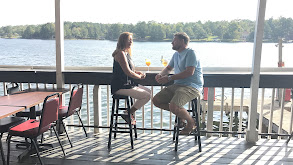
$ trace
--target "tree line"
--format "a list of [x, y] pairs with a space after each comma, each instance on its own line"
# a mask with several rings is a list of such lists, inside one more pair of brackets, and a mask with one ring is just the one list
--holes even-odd
[[[142, 21], [135, 24], [121, 24], [123, 23], [108, 24], [85, 22], [64, 22], [64, 39], [75, 39], [116, 40], [122, 32], [126, 31], [134, 33], [134, 39], [140, 41], [161, 41], [172, 40], [174, 33], [179, 32], [186, 32], [190, 37], [192, 41], [225, 41], [229, 42], [238, 41], [246, 41], [250, 42], [254, 40], [255, 21], [238, 19], [237, 20], [227, 21], [214, 21], [216, 22], [209, 21], [202, 23], [202, 21], [185, 23], [180, 22], [171, 24], [172, 23], [161, 23], [154, 21], [150, 21], [148, 22]], [[47, 24], [35, 25], [5, 26], [0, 28], [0, 38], [12, 38], [35, 39], [54, 39], [55, 35], [55, 23], [45, 23]], [[292, 18], [279, 17], [281, 18], [275, 19], [271, 18], [265, 21], [264, 32], [264, 41], [271, 42], [277, 42], [280, 38], [284, 38], [285, 41], [293, 41], [293, 22]]]

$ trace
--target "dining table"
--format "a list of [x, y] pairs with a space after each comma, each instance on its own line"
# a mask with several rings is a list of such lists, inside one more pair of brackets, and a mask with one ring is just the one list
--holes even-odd
[[[0, 119], [9, 116], [26, 109], [30, 109], [30, 119], [36, 119], [36, 114], [35, 109], [36, 105], [43, 103], [44, 99], [48, 96], [55, 93], [59, 93], [61, 97], [63, 93], [65, 93], [71, 90], [70, 89], [64, 88], [60, 89], [48, 88], [30, 88], [28, 89], [11, 94], [3, 96], [0, 96]], [[18, 156], [18, 160], [20, 161], [25, 157], [29, 156], [30, 154], [34, 152], [31, 148], [28, 148], [27, 150]], [[62, 100], [59, 102], [62, 103]], [[62, 99], [62, 97], [59, 98]]]
[[2, 119], [6, 117], [10, 116], [18, 112], [25, 110], [25, 107], [19, 106], [14, 106], [0, 105], [0, 119]]
[[[39, 103], [43, 103], [44, 99], [49, 95], [56, 93], [59, 93], [60, 95], [69, 91], [69, 89], [64, 88], [60, 89], [44, 88], [32, 88], [28, 89], [11, 94], [5, 96], [1, 96], [0, 99], [0, 106], [3, 106], [3, 110], [1, 109], [0, 111], [10, 111], [7, 109], [5, 110], [4, 107], [10, 107], [10, 109], [14, 109], [11, 107], [20, 108], [24, 108], [21, 110], [28, 109], [30, 109], [30, 118], [32, 119], [36, 119], [35, 108], [35, 106], [41, 104]], [[15, 113], [21, 111], [19, 108], [19, 111], [15, 111]], [[13, 111], [11, 114], [5, 116], [13, 115]]]

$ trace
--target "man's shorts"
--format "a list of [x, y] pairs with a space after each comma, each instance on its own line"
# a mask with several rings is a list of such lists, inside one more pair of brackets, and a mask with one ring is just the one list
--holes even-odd
[[187, 103], [200, 95], [199, 91], [195, 88], [188, 86], [183, 86], [174, 84], [169, 86], [168, 86], [160, 91], [161, 92], [157, 93], [156, 97], [159, 99], [160, 103], [166, 103], [164, 104], [171, 103], [171, 102], [175, 104], [179, 107], [182, 107]]

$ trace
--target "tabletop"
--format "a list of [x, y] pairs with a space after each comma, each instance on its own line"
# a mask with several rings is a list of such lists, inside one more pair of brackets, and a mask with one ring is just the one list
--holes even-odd
[[42, 89], [38, 88], [40, 89], [29, 89], [12, 94], [0, 97], [0, 105], [9, 106], [22, 106], [26, 108], [30, 108], [43, 102], [45, 98], [49, 95], [56, 93], [62, 94], [70, 90], [68, 89]]
[[25, 90], [12, 94], [0, 97], [0, 107], [1, 105], [0, 114], [0, 118], [3, 118], [21, 111], [30, 108], [31, 114], [31, 118], [35, 118], [35, 106], [41, 103], [43, 103], [44, 99], [49, 95], [56, 93], [62, 94], [70, 90], [68, 89], [43, 89], [40, 88], [36, 89], [29, 89]]
[[21, 111], [25, 110], [25, 108], [20, 106], [21, 107], [11, 106], [1, 106], [0, 104], [0, 119], [4, 118], [11, 115]]

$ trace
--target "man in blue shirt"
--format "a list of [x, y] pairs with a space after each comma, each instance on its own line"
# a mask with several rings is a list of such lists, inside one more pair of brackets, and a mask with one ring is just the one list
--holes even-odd
[[[199, 59], [196, 56], [194, 50], [188, 48], [188, 44], [190, 40], [188, 34], [184, 33], [176, 33], [172, 42], [172, 49], [176, 51], [173, 56], [167, 67], [162, 70], [161, 73], [157, 74], [155, 78], [158, 83], [163, 84], [167, 83], [170, 81], [174, 80], [174, 84], [166, 87], [154, 96], [153, 101], [154, 105], [162, 109], [169, 110], [177, 116], [182, 120], [186, 120], [187, 124], [184, 128], [179, 134], [187, 135], [191, 133], [195, 128], [195, 122], [183, 106], [190, 101], [199, 96], [202, 90], [203, 86], [203, 77], [202, 70]], [[168, 75], [174, 69], [174, 75]]]

